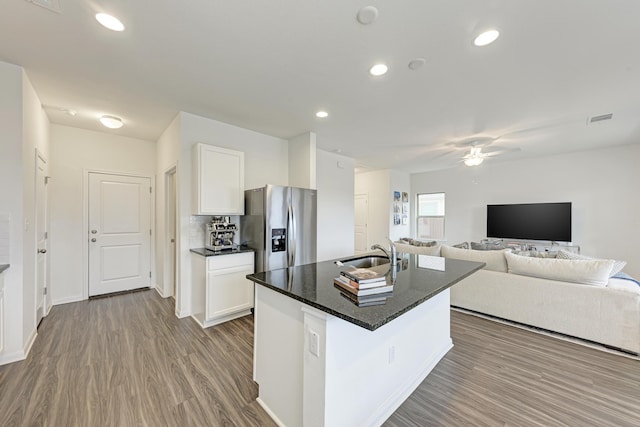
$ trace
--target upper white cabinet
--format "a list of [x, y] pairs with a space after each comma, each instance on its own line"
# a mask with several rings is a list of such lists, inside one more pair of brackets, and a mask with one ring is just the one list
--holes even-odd
[[194, 145], [193, 160], [193, 215], [244, 215], [244, 153], [237, 151], [205, 144], [199, 143]]

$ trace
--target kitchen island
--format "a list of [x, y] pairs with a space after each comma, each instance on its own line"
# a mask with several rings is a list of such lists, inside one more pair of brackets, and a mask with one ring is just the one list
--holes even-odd
[[[258, 284], [255, 290], [254, 379], [259, 385], [258, 402], [280, 426], [374, 426], [382, 424], [418, 386], [453, 345], [450, 335], [449, 287], [483, 267], [482, 263], [406, 254], [398, 266], [393, 294], [383, 305], [359, 307], [342, 295], [332, 282], [345, 267], [330, 261], [253, 274], [246, 277]], [[371, 268], [381, 272], [390, 271], [390, 264]]]

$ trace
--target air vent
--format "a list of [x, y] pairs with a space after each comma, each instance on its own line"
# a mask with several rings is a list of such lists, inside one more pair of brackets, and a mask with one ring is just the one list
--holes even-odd
[[604, 121], [612, 119], [613, 114], [611, 113], [608, 114], [590, 117], [588, 120], [588, 124]]
[[59, 13], [61, 12], [59, 0], [26, 0], [26, 1], [54, 12]]

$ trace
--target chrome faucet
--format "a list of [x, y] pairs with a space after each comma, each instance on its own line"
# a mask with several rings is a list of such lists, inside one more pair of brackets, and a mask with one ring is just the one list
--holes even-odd
[[392, 240], [388, 239], [390, 243], [390, 247], [388, 250], [381, 246], [382, 245], [376, 244], [372, 245], [371, 248], [373, 250], [378, 249], [382, 251], [389, 259], [391, 266], [396, 267], [397, 265], [397, 252], [396, 247]]

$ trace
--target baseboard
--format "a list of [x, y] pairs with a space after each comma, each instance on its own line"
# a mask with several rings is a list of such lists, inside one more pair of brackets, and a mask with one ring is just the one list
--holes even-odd
[[453, 342], [450, 338], [447, 344], [429, 358], [422, 367], [417, 375], [408, 379], [408, 380], [389, 395], [385, 402], [378, 406], [362, 425], [371, 426], [381, 426], [409, 397], [426, 378], [439, 362], [450, 350], [453, 346]]
[[52, 305], [60, 305], [65, 304], [82, 301], [86, 299], [81, 295], [80, 296], [76, 296], [63, 298], [54, 300], [52, 300]]
[[26, 359], [36, 339], [38, 330], [34, 329], [31, 334], [29, 338], [23, 347], [23, 349], [10, 353], [0, 355], [0, 366], [3, 365], [16, 362], [21, 361]]
[[285, 427], [285, 424], [281, 421], [278, 418], [270, 409], [266, 404], [265, 402], [260, 399], [260, 397], [259, 396], [256, 400], [259, 405], [260, 405], [276, 424], [280, 427]]
[[158, 294], [163, 298], [167, 298], [167, 296], [165, 296], [161, 288], [156, 284], [154, 285], [156, 286], [154, 286]]

